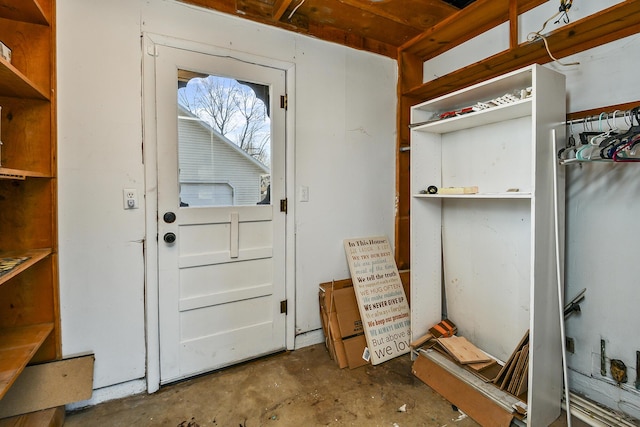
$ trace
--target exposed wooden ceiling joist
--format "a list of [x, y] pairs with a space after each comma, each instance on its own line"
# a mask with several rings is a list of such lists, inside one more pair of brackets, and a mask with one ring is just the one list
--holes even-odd
[[[550, 33], [546, 37], [552, 53], [556, 58], [561, 58], [631, 35], [640, 33], [640, 0], [628, 0], [562, 27]], [[515, 48], [504, 51], [484, 60], [408, 90], [402, 95], [417, 99], [430, 99], [513, 70], [535, 63], [546, 63], [552, 61], [541, 39], [531, 42], [525, 42]]]
[[[509, 20], [510, 14], [510, 0], [492, 0], [488, 1], [477, 1], [459, 12], [441, 21], [404, 45], [399, 49], [418, 57], [423, 61], [432, 58]], [[548, 0], [517, 0], [517, 13], [521, 14], [547, 1]]]
[[273, 11], [272, 16], [274, 21], [279, 21], [282, 17], [287, 9], [291, 4], [293, 0], [275, 0], [273, 7]]
[[460, 11], [445, 0], [180, 0], [186, 3], [238, 16], [247, 19], [315, 37], [328, 41], [394, 58], [396, 58], [398, 47], [445, 19]]

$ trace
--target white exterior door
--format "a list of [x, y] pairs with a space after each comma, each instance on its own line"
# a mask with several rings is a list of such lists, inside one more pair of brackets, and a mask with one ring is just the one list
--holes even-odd
[[[160, 362], [160, 383], [166, 383], [216, 369], [286, 348], [285, 270], [285, 235], [286, 213], [281, 212], [280, 200], [285, 198], [285, 109], [280, 106], [281, 95], [285, 95], [285, 71], [231, 59], [163, 46], [156, 46], [155, 61], [158, 185], [158, 254]], [[203, 83], [214, 81], [221, 86], [231, 83], [241, 85], [235, 89], [244, 91], [244, 101], [263, 102], [267, 115], [262, 127], [261, 146], [264, 150], [258, 155], [255, 147], [243, 151], [233, 139], [239, 136], [233, 132], [223, 135], [212, 122], [201, 118], [195, 90], [186, 85], [198, 79]]]

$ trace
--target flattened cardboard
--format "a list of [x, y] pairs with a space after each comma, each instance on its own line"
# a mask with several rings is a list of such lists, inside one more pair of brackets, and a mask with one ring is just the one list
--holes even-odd
[[51, 408], [75, 402], [90, 399], [93, 389], [93, 378], [94, 356], [88, 355], [26, 367], [22, 373], [0, 402], [0, 418], [10, 417]]
[[[341, 289], [349, 286], [353, 286], [353, 281], [349, 278], [350, 279], [333, 280], [335, 281], [321, 283], [319, 286], [320, 292], [323, 294], [327, 294], [328, 299], [326, 299], [327, 303], [331, 302], [330, 301], [331, 293], [332, 289]], [[399, 272], [400, 277], [407, 299], [407, 301], [410, 305], [410, 270], [403, 270]], [[329, 312], [328, 308], [329, 304], [325, 308], [323, 303], [320, 304]], [[325, 301], [324, 295], [321, 295], [321, 301]]]
[[337, 318], [341, 336], [343, 338], [359, 334], [363, 332], [362, 322], [357, 304], [353, 286], [333, 291], [333, 302], [337, 314]]
[[320, 302], [322, 308], [328, 313], [335, 311], [335, 307], [332, 306], [332, 294], [334, 290], [342, 289], [348, 287], [352, 287], [352, 283], [351, 279], [343, 279], [341, 280], [337, 280], [330, 282], [321, 283], [319, 286], [319, 290]]
[[343, 341], [341, 339], [337, 339], [332, 341], [332, 347], [334, 351], [334, 359], [338, 365], [340, 369], [346, 368], [348, 365], [348, 360], [347, 355]]
[[330, 336], [329, 331], [329, 321], [328, 316], [324, 310], [320, 309], [320, 317], [321, 317], [323, 333], [325, 338], [325, 344], [328, 349], [329, 347]]
[[329, 314], [329, 336], [330, 352], [338, 365], [340, 369], [347, 367], [348, 365], [347, 355], [346, 354], [344, 345], [340, 335], [337, 318], [337, 314], [335, 311]]
[[423, 355], [421, 353], [414, 362], [412, 369], [414, 375], [481, 425], [495, 427], [509, 427], [514, 417], [513, 413], [507, 411], [492, 400], [478, 391], [466, 382], [460, 379]]
[[354, 337], [343, 340], [344, 347], [349, 368], [354, 369], [361, 366], [367, 365], [369, 362], [362, 357], [367, 344], [366, 341], [365, 336], [361, 334]]
[[[339, 330], [337, 314], [331, 304], [325, 304], [326, 300], [331, 297], [332, 290], [330, 286], [325, 289], [321, 286], [320, 288], [319, 295], [320, 314], [322, 321], [323, 330], [325, 338], [325, 345], [329, 353], [330, 358], [335, 361], [339, 368], [344, 368], [348, 366], [346, 355]], [[327, 307], [330, 311], [324, 309]]]

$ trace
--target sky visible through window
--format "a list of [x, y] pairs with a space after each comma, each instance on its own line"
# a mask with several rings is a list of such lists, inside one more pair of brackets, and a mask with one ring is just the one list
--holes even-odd
[[[198, 77], [192, 78], [186, 84], [180, 84], [178, 91], [178, 102], [189, 111], [202, 120], [215, 130], [237, 145], [250, 155], [267, 166], [270, 164], [270, 129], [271, 125], [267, 107], [252, 88], [234, 79], [210, 75], [205, 78]], [[263, 92], [268, 93], [268, 88], [258, 84], [257, 87], [267, 89]]]

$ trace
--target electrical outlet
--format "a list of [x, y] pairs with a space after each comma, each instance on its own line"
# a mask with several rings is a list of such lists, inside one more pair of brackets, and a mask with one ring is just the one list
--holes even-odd
[[123, 208], [126, 210], [131, 209], [135, 209], [139, 208], [138, 203], [137, 193], [136, 189], [123, 189]]
[[303, 202], [308, 202], [309, 200], [309, 187], [307, 186], [301, 186], [300, 189], [300, 201]]

